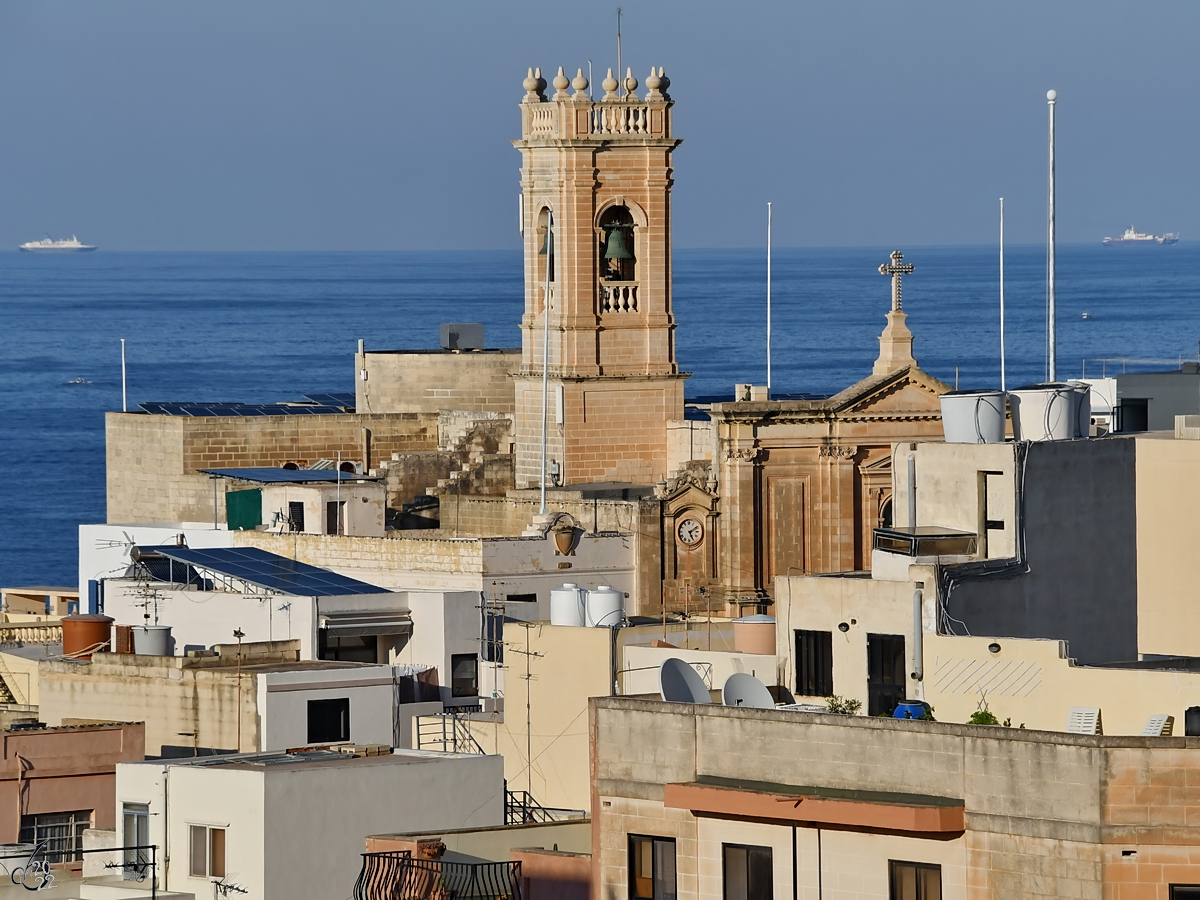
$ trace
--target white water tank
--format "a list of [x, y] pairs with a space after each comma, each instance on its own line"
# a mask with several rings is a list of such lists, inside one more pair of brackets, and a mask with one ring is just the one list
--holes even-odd
[[996, 390], [968, 390], [948, 392], [941, 395], [940, 400], [945, 442], [950, 443], [1002, 443], [1005, 438], [1006, 396], [1004, 392]]
[[1060, 383], [1056, 382], [1031, 385], [1011, 391], [1013, 430], [1015, 440], [1044, 441], [1082, 438], [1090, 435], [1090, 411], [1089, 386], [1083, 383]]
[[561, 587], [550, 591], [550, 620], [552, 625], [583, 627], [585, 623], [584, 593], [575, 583], [566, 583]]
[[613, 626], [621, 624], [624, 617], [623, 605], [624, 601], [624, 594], [608, 585], [601, 585], [586, 592], [586, 624], [590, 627]]
[[159, 625], [136, 625], [131, 627], [134, 644], [134, 653], [138, 655], [163, 656], [168, 656], [172, 655], [170, 648], [171, 640], [171, 627]]

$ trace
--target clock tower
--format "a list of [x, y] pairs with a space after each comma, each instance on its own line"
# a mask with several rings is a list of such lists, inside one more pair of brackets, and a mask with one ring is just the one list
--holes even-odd
[[521, 367], [515, 375], [516, 487], [531, 488], [541, 485], [543, 421], [547, 443], [545, 480], [549, 486], [607, 481], [654, 485], [667, 474], [667, 421], [683, 418], [683, 379], [676, 362], [671, 263], [672, 152], [680, 142], [672, 136], [669, 82], [662, 69], [652, 69], [641, 98], [631, 71], [620, 84], [610, 72], [602, 84], [603, 96], [593, 100], [581, 70], [572, 82], [560, 67], [550, 96], [539, 70], [529, 72], [521, 105], [522, 137], [513, 143], [522, 154], [521, 199], [525, 286]]

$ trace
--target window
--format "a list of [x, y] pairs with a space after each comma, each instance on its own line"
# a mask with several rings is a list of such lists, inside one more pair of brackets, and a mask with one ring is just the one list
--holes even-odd
[[891, 715], [899, 701], [906, 697], [906, 673], [905, 640], [903, 635], [868, 634], [867, 646], [868, 658], [868, 716]]
[[208, 877], [223, 878], [225, 874], [225, 829], [199, 825], [189, 825], [190, 860], [189, 873], [192, 877]]
[[526, 594], [509, 594], [505, 595], [505, 602], [528, 602], [535, 603], [538, 599], [538, 595], [535, 593], [528, 593]]
[[304, 506], [303, 502], [293, 501], [288, 502], [288, 517], [290, 525], [290, 530], [294, 532], [303, 532], [305, 528]]
[[20, 821], [19, 842], [39, 844], [46, 842], [46, 857], [48, 862], [57, 863], [82, 859], [82, 836], [84, 830], [91, 828], [92, 810], [50, 814], [22, 815]]
[[941, 867], [937, 865], [897, 861], [889, 861], [889, 900], [941, 900]]
[[345, 511], [346, 501], [329, 501], [326, 505], [326, 534], [337, 535], [341, 535], [345, 534]]
[[146, 873], [151, 856], [150, 849], [135, 850], [131, 848], [150, 846], [149, 825], [149, 804], [135, 804], [127, 803], [122, 805], [123, 817], [123, 826], [124, 866], [122, 874], [125, 879], [136, 878]]
[[503, 628], [504, 620], [502, 614], [487, 612], [484, 624], [483, 661], [503, 664], [504, 660]]
[[600, 255], [602, 276], [605, 281], [630, 282], [636, 280], [636, 262], [634, 250], [634, 220], [626, 206], [614, 206], [603, 213], [600, 223]]
[[451, 697], [478, 697], [478, 656], [474, 654], [454, 654], [451, 658]]
[[833, 694], [832, 632], [797, 630], [795, 634], [796, 640], [796, 694], [806, 696], [829, 696]]
[[378, 663], [377, 637], [373, 635], [357, 636], [338, 636], [329, 634], [329, 629], [321, 628], [318, 637], [318, 658], [325, 660], [373, 663]]
[[634, 835], [630, 835], [628, 844], [630, 884], [629, 900], [676, 900], [675, 840], [671, 839]]
[[310, 700], [307, 705], [307, 741], [311, 744], [320, 744], [345, 742], [350, 740], [350, 698], [336, 698], [334, 699]]
[[723, 860], [724, 900], [773, 900], [773, 888], [772, 850], [768, 847], [747, 846], [723, 844]]
[[1170, 889], [1169, 900], [1200, 900], [1200, 885], [1170, 885]]

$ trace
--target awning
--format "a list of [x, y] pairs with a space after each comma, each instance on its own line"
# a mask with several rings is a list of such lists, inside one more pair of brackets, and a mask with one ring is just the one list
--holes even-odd
[[664, 805], [669, 808], [687, 809], [699, 816], [733, 818], [890, 832], [958, 834], [965, 829], [964, 803], [959, 799], [888, 792], [861, 791], [755, 782], [702, 776], [696, 782], [665, 784]]
[[390, 635], [412, 635], [412, 623], [409, 613], [405, 611], [386, 610], [378, 611], [323, 615], [320, 619], [320, 628], [327, 630], [330, 636], [344, 637]]

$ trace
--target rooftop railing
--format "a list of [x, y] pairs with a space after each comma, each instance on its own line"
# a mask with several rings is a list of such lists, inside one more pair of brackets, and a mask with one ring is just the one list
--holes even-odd
[[415, 858], [407, 850], [363, 853], [363, 865], [353, 891], [353, 900], [521, 900], [521, 865], [519, 861], [474, 864]]

